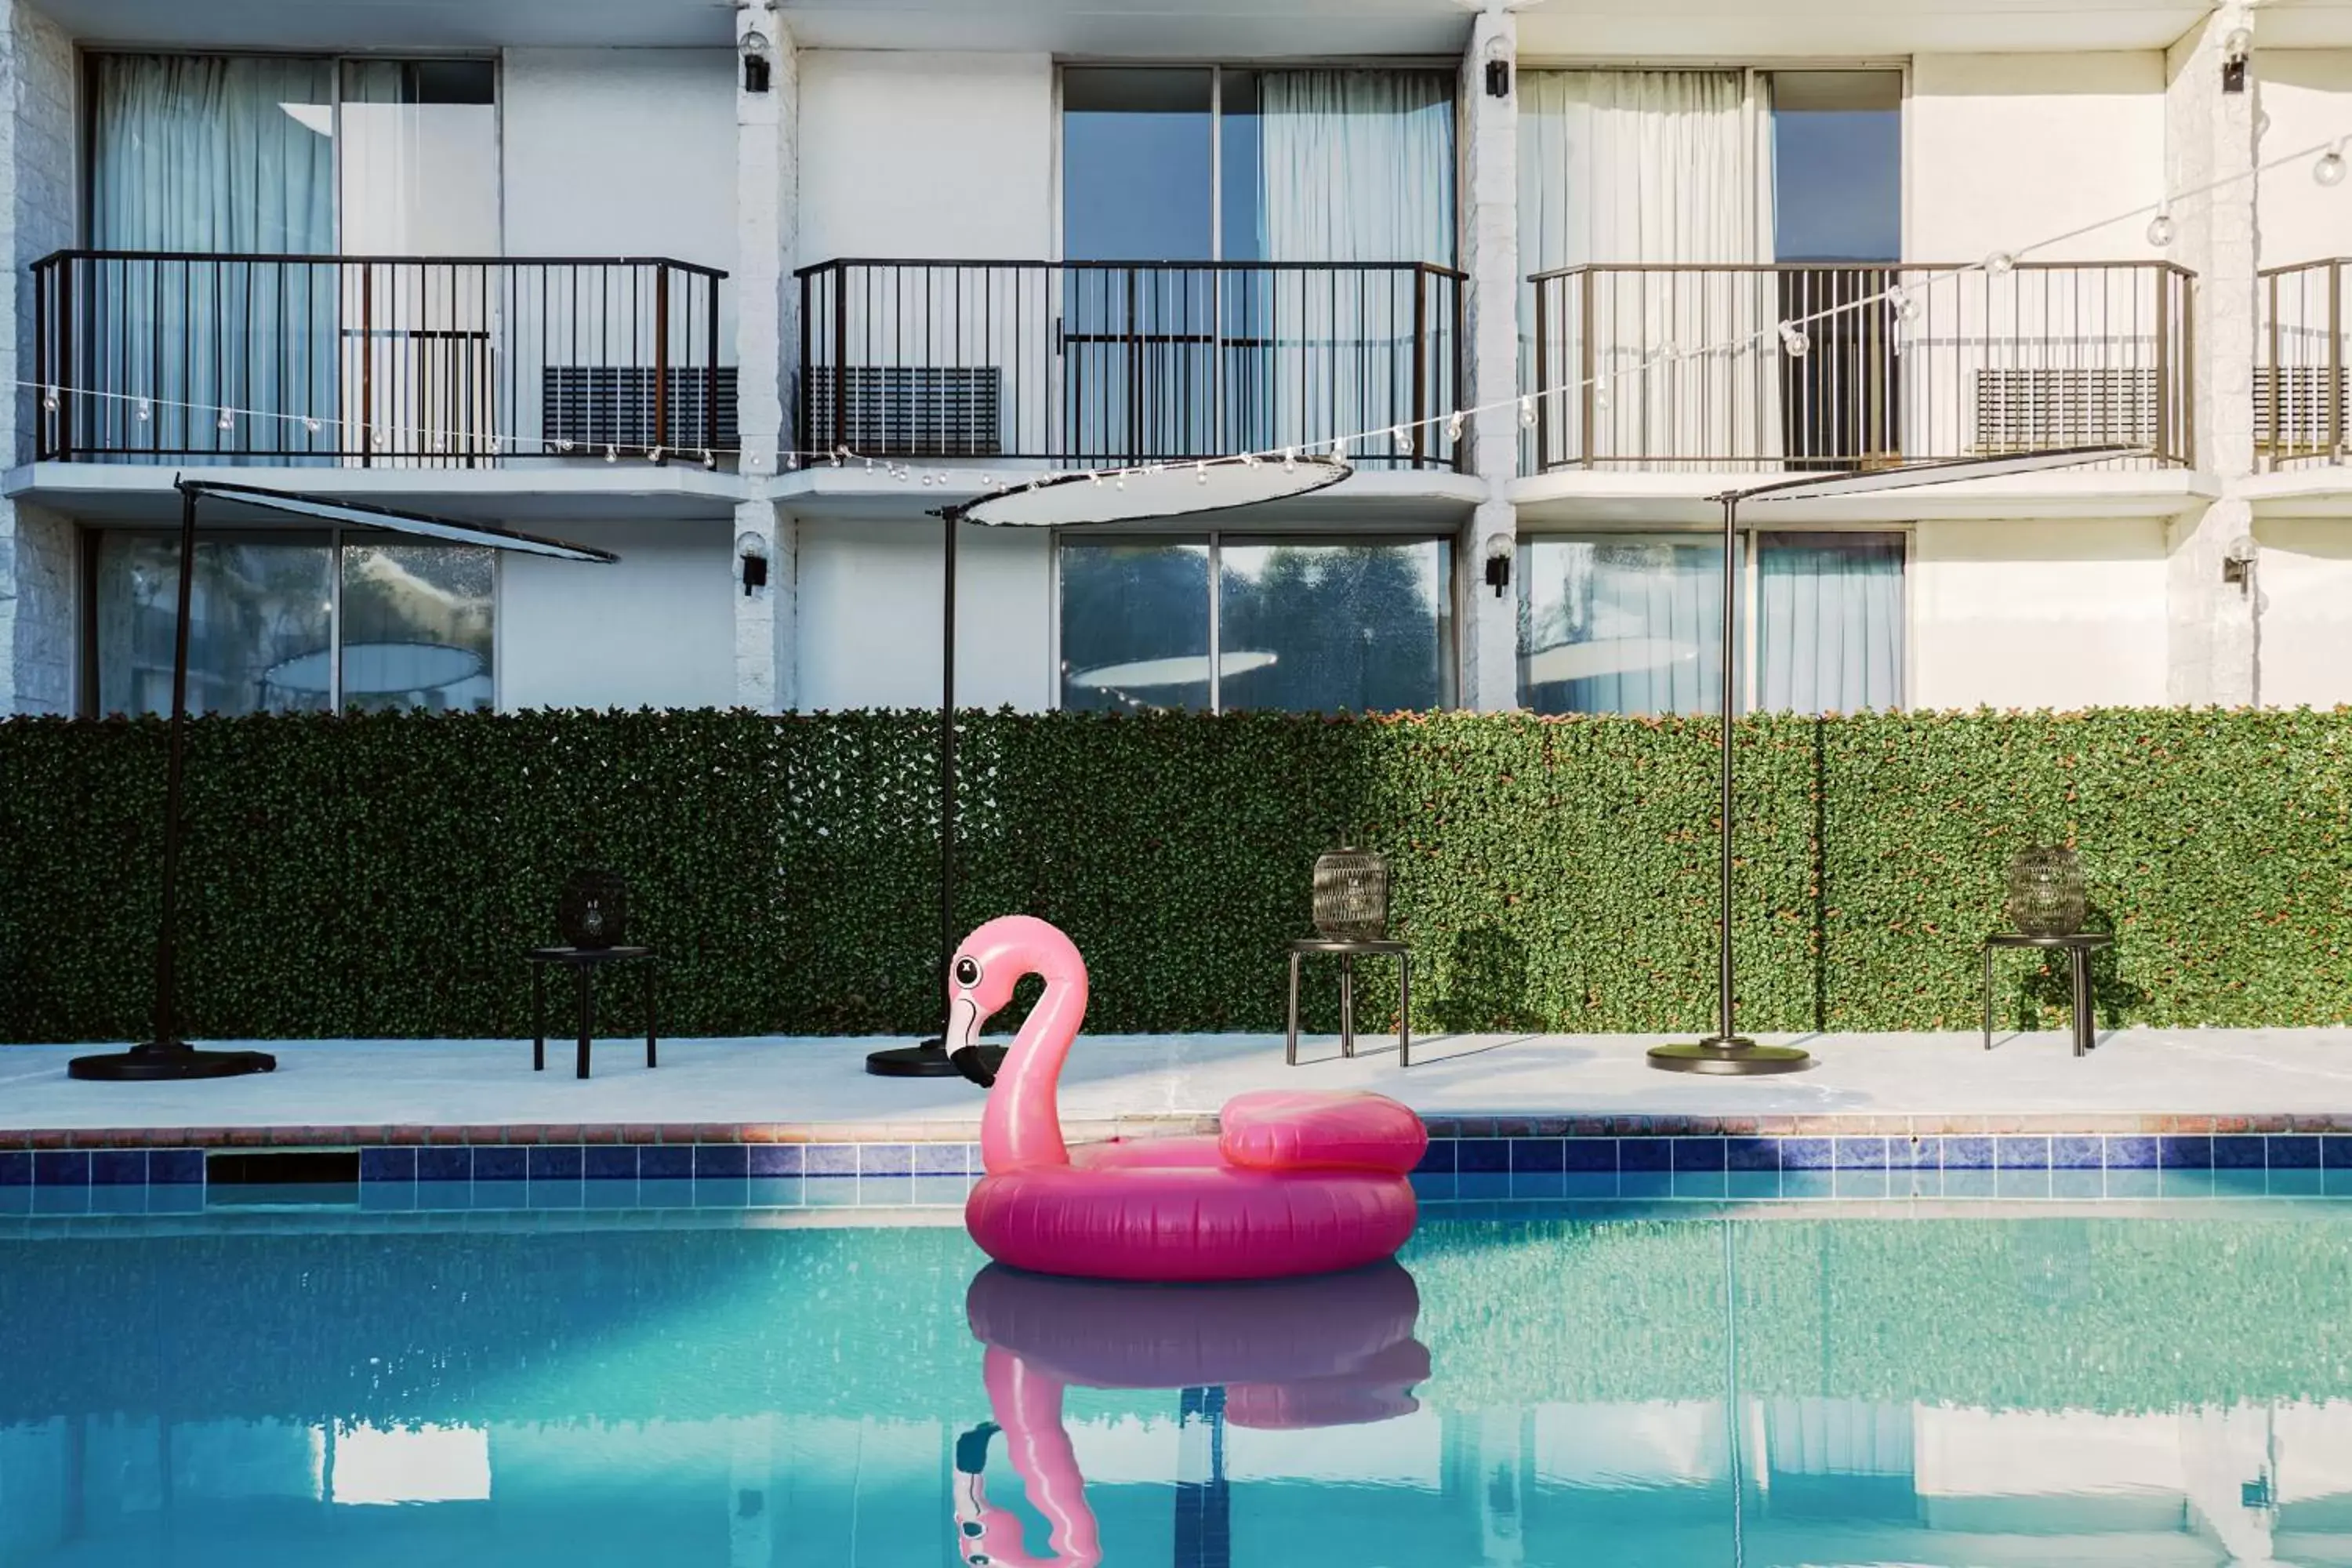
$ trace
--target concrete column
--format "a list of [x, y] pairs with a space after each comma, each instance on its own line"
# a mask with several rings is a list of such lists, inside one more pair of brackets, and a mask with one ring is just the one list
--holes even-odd
[[[0, 178], [12, 239], [0, 277], [0, 314], [15, 323], [0, 339], [0, 445], [10, 465], [30, 460], [42, 411], [39, 393], [15, 385], [39, 364], [27, 269], [36, 259], [72, 243], [74, 231], [74, 53], [69, 37], [22, 0], [0, 0]], [[78, 539], [70, 521], [37, 508], [0, 500], [0, 712], [63, 714], [73, 710]]]
[[797, 51], [774, 0], [760, 0], [737, 11], [737, 39], [757, 31], [769, 41], [770, 81], [767, 92], [746, 92], [740, 64], [737, 76], [737, 257], [732, 269], [736, 303], [740, 455], [738, 465], [748, 491], [735, 516], [736, 535], [756, 537], [769, 557], [769, 584], [751, 595], [736, 594], [736, 701], [741, 706], [769, 712], [790, 710], [795, 704], [796, 520], [780, 511], [769, 495], [795, 441], [790, 416], [791, 377], [797, 356], [796, 214]]
[[2167, 61], [2167, 188], [2179, 190], [2243, 175], [2220, 190], [2189, 200], [2174, 214], [2177, 232], [2171, 258], [2197, 272], [2193, 403], [2198, 468], [2221, 480], [2221, 499], [2173, 521], [2168, 536], [2168, 700], [2175, 704], [2239, 706], [2256, 701], [2256, 584], [2225, 582], [2225, 564], [2234, 556], [2252, 557], [2251, 510], [2242, 489], [2253, 472], [2253, 373], [2256, 353], [2257, 166], [2258, 83], [2237, 94], [2222, 91], [2222, 41], [2236, 21], [2219, 11], [2173, 46]]
[[[1520, 431], [1512, 400], [1520, 393], [1517, 311], [1520, 279], [1517, 237], [1517, 82], [1516, 18], [1492, 0], [1476, 18], [1461, 72], [1459, 243], [1462, 267], [1469, 279], [1465, 312], [1469, 349], [1466, 401], [1471, 405], [1505, 405], [1475, 416], [1467, 434], [1474, 473], [1486, 480], [1489, 490], [1458, 539], [1456, 558], [1464, 592], [1460, 603], [1460, 706], [1488, 712], [1517, 707], [1517, 601], [1515, 563], [1514, 587], [1498, 599], [1485, 584], [1485, 562], [1491, 550], [1516, 553], [1516, 510], [1504, 497], [1518, 465]], [[1486, 65], [1497, 56], [1511, 65], [1511, 93], [1498, 100], [1486, 91]]]

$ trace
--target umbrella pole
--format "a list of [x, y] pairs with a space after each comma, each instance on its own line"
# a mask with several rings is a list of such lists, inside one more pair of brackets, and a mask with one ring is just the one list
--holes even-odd
[[1727, 491], [1722, 498], [1723, 534], [1722, 630], [1719, 744], [1719, 912], [1717, 1031], [1698, 1043], [1657, 1047], [1647, 1053], [1650, 1065], [1662, 1070], [1748, 1076], [1800, 1070], [1811, 1063], [1809, 1054], [1794, 1047], [1760, 1046], [1735, 1032], [1735, 974], [1733, 940], [1735, 760], [1733, 740], [1737, 697], [1741, 677], [1738, 637], [1737, 517], [1739, 493]]
[[182, 835], [186, 707], [197, 501], [197, 491], [183, 483], [177, 579], [172, 706], [169, 720], [160, 916], [157, 946], [152, 1038], [124, 1052], [72, 1058], [68, 1067], [71, 1078], [99, 1080], [145, 1080], [226, 1077], [275, 1069], [275, 1058], [262, 1052], [196, 1050], [179, 1037], [176, 1025], [176, 901]]

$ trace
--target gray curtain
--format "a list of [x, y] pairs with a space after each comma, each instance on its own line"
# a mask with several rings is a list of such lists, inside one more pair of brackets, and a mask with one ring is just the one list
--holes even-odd
[[[335, 275], [332, 267], [284, 261], [287, 256], [330, 254], [336, 248], [331, 63], [318, 58], [100, 54], [92, 73], [91, 244], [103, 251], [195, 253], [206, 259], [100, 259], [75, 281], [79, 356], [72, 381], [88, 394], [76, 416], [114, 447], [223, 455], [299, 454], [331, 446], [338, 398], [334, 355]], [[224, 428], [218, 412], [226, 406], [293, 416], [280, 420], [237, 416]], [[302, 418], [323, 422], [314, 434]]]

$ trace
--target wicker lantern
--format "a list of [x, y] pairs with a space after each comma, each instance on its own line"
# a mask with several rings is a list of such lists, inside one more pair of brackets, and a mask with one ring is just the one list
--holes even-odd
[[1385, 935], [1387, 913], [1387, 868], [1380, 855], [1345, 841], [1341, 847], [1321, 856], [1315, 864], [1313, 885], [1313, 921], [1318, 932], [1328, 940], [1359, 942], [1381, 940]]
[[592, 868], [576, 871], [565, 883], [559, 897], [558, 927], [563, 943], [580, 949], [604, 949], [625, 942], [626, 889], [621, 879], [610, 871]]
[[2034, 847], [2023, 850], [2012, 864], [2008, 876], [2007, 916], [2017, 931], [2031, 936], [2073, 935], [2081, 931], [2086, 907], [2084, 879], [2079, 861], [2072, 849], [2055, 847]]

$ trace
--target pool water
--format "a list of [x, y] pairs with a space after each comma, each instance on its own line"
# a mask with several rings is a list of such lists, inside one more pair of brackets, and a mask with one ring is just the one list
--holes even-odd
[[2352, 1222], [2333, 1211], [2262, 1212], [2162, 1216], [1566, 1218], [1503, 1223], [1431, 1216], [1394, 1268], [1295, 1285], [1197, 1291], [1074, 1285], [991, 1270], [958, 1227], [790, 1227], [708, 1213], [446, 1223], [295, 1215], [25, 1229], [0, 1241], [0, 1563], [646, 1564], [893, 1568], [1055, 1562], [1144, 1568], [1370, 1568], [1454, 1565], [2352, 1563]]

